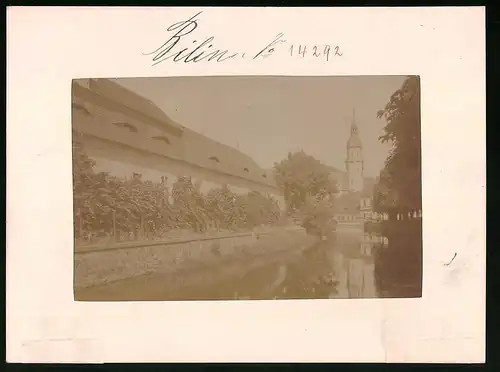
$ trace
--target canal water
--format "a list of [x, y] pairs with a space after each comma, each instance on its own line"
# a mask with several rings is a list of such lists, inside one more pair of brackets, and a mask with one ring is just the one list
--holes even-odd
[[375, 281], [374, 266], [374, 251], [383, 243], [380, 238], [366, 235], [358, 231], [340, 232], [325, 241], [320, 242], [288, 257], [283, 257], [281, 261], [270, 263], [265, 273], [266, 267], [258, 268], [250, 271], [239, 280], [227, 285], [227, 292], [233, 291], [233, 297], [240, 299], [315, 299], [338, 298], [374, 298], [378, 297]]
[[[350, 298], [379, 298], [375, 284], [374, 265], [374, 253], [383, 242], [382, 238], [367, 235], [357, 230], [338, 232], [327, 240], [318, 242], [302, 249], [289, 252], [285, 250], [276, 255], [248, 258], [225, 264], [218, 268], [206, 269], [203, 278], [188, 285], [174, 288], [170, 284], [175, 280], [185, 280], [165, 274], [151, 274], [145, 277], [134, 278], [83, 291], [77, 297], [81, 300], [108, 301], [120, 301], [204, 300], [236, 300], [307, 299]], [[201, 269], [192, 274], [200, 276]]]

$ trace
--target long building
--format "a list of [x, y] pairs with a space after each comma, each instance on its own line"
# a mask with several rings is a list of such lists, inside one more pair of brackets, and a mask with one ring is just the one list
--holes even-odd
[[233, 192], [240, 193], [255, 191], [272, 196], [278, 200], [280, 207], [284, 208], [283, 196], [270, 175], [260, 167], [252, 158], [236, 149], [217, 142], [177, 123], [152, 102], [108, 79], [79, 79], [72, 82], [72, 131], [82, 139], [87, 153], [96, 163], [95, 169], [99, 172], [107, 172], [117, 177], [124, 178], [140, 175], [143, 180], [160, 181], [166, 182], [170, 189], [179, 176], [190, 176], [203, 193], [226, 184]]

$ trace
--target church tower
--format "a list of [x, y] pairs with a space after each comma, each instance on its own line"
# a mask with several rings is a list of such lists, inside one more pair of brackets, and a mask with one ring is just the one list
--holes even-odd
[[353, 116], [350, 131], [350, 136], [347, 142], [346, 151], [346, 162], [347, 180], [347, 188], [349, 192], [362, 191], [363, 189], [363, 178], [364, 164], [362, 150], [362, 144], [359, 136], [358, 129], [355, 119], [355, 112], [353, 108]]

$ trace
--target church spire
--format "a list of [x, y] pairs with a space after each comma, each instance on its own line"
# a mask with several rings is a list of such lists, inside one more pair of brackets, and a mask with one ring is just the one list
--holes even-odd
[[352, 115], [352, 119], [349, 138], [347, 142], [346, 167], [348, 181], [347, 189], [350, 191], [361, 191], [363, 188], [363, 172], [364, 164], [362, 152], [362, 145], [357, 126], [355, 112], [355, 108], [353, 108]]
[[357, 147], [361, 148], [362, 146], [358, 128], [356, 121], [355, 112], [355, 108], [353, 108], [352, 115], [352, 120], [350, 128], [350, 136], [348, 141], [347, 142], [347, 147], [350, 148]]
[[356, 123], [355, 112], [355, 108], [353, 107], [352, 117], [351, 130], [351, 134], [357, 134], [358, 132], [358, 128]]

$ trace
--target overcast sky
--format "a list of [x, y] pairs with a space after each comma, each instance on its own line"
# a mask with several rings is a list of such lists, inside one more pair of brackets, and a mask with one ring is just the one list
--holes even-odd
[[224, 144], [237, 148], [249, 155], [263, 168], [269, 168], [286, 156], [288, 152], [302, 149], [324, 163], [343, 170], [348, 136], [354, 108], [363, 148], [365, 163], [365, 176], [377, 176], [388, 154], [389, 146], [380, 144], [379, 139], [386, 120], [376, 118], [377, 111], [384, 108], [392, 93], [400, 87], [405, 78], [401, 76], [307, 77], [254, 77], [232, 76], [226, 77], [127, 78], [114, 81], [154, 102], [169, 116], [182, 125]]

